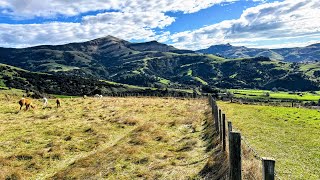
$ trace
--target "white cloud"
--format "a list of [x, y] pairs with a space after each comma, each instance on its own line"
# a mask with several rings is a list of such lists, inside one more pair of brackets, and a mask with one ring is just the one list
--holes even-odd
[[196, 49], [205, 48], [213, 44], [230, 43], [238, 43], [251, 41], [253, 43], [258, 41], [269, 40], [280, 38], [284, 39], [294, 37], [302, 37], [312, 35], [320, 34], [320, 23], [320, 1], [316, 0], [287, 0], [283, 2], [277, 2], [264, 4], [245, 10], [239, 19], [223, 21], [223, 22], [201, 28], [196, 30], [177, 33], [171, 36], [172, 44], [177, 47], [181, 48]]
[[244, 46], [258, 48], [266, 48], [271, 49], [286, 48], [301, 47], [305, 47], [309, 45], [319, 43], [319, 41], [315, 40], [309, 40], [311, 41], [299, 42], [283, 42], [278, 44], [264, 45], [255, 44], [253, 47], [252, 44], [243, 44]]
[[[2, 7], [2, 14], [18, 20], [23, 19], [30, 19], [38, 17], [47, 18], [54, 18], [59, 15], [66, 16], [75, 16], [87, 12], [102, 10], [107, 11], [96, 15], [82, 17], [81, 22], [77, 23], [73, 23], [53, 22], [41, 24], [0, 24], [0, 46], [11, 47], [23, 47], [44, 44], [59, 44], [71, 42], [77, 42], [97, 38], [102, 36], [111, 35], [128, 40], [150, 40], [159, 39], [161, 42], [167, 40], [170, 33], [166, 32], [163, 34], [155, 34], [154, 28], [163, 28], [173, 23], [176, 19], [165, 14], [165, 12], [172, 11], [178, 11], [186, 13], [192, 13], [216, 4], [224, 2], [231, 2], [236, 0], [150, 0], [89, 0], [4, 0], [0, 0], [0, 10]], [[109, 11], [117, 11], [115, 12], [108, 12]]]
[[0, 45], [7, 47], [24, 47], [45, 44], [62, 44], [72, 42], [77, 42], [89, 40], [96, 38], [100, 38], [102, 34], [106, 35], [111, 34], [123, 39], [150, 40], [154, 35], [154, 31], [138, 26], [125, 24], [119, 25], [110, 24], [102, 23], [88, 24], [72, 23], [64, 23], [54, 22], [56, 23], [40, 24], [16, 25], [0, 24], [1, 33], [0, 34]]
[[[94, 0], [90, 1], [86, 0], [40, 0], [0, 0], [0, 8], [3, 8], [2, 12], [14, 18], [32, 18], [37, 17], [52, 18], [58, 15], [71, 16], [78, 15], [85, 12], [101, 10], [114, 10], [117, 12], [103, 12], [93, 16], [86, 16], [78, 23], [73, 23], [53, 22], [42, 24], [0, 24], [0, 46], [11, 47], [23, 47], [44, 44], [59, 44], [89, 40], [103, 36], [112, 35], [127, 40], [157, 40], [161, 42], [172, 42], [171, 44], [179, 48], [194, 49], [206, 48], [211, 45], [224, 43], [241, 44], [246, 44], [251, 47], [257, 46], [264, 46], [260, 42], [276, 40], [279, 45], [280, 39], [284, 41], [282, 44], [289, 46], [289, 41], [296, 44], [300, 43], [288, 40], [293, 37], [299, 39], [307, 37], [310, 39], [320, 33], [320, 13], [319, 9], [320, 5], [320, 1], [316, 0], [287, 0], [282, 2], [278, 2], [262, 4], [244, 11], [239, 19], [228, 20], [192, 31], [186, 31], [173, 34], [167, 31], [156, 33], [154, 29], [163, 28], [173, 23], [176, 18], [168, 16], [165, 12], [172, 11], [179, 11], [185, 13], [192, 13], [209, 7], [215, 4], [227, 2], [233, 2], [238, 0], [151, 0], [147, 1], [143, 0]], [[265, 0], [258, 0], [262, 2]]]
[[158, 35], [151, 29], [158, 28], [162, 28], [170, 24], [174, 21], [174, 18], [164, 15], [164, 13], [156, 12], [153, 13], [141, 12], [130, 13], [126, 12], [109, 12], [105, 13], [102, 13], [95, 16], [84, 16], [81, 23], [70, 23], [54, 22], [42, 24], [20, 24], [16, 25], [12, 24], [0, 24], [0, 45], [8, 47], [22, 47], [46, 44], [61, 44], [71, 42], [76, 42], [94, 39], [102, 36], [111, 35], [127, 40], [154, 40]]
[[10, 9], [7, 14], [17, 18], [49, 17], [54, 17], [58, 15], [73, 16], [83, 13], [91, 11], [106, 10], [117, 10], [125, 12], [160, 12], [177, 11], [181, 11], [185, 13], [193, 13], [211, 6], [225, 2], [232, 2], [238, 0], [147, 0], [94, 0], [52, 0], [0, 0], [0, 7]]
[[116, 25], [120, 23], [122, 24], [131, 25], [142, 27], [155, 28], [160, 27], [158, 28], [163, 28], [166, 26], [171, 24], [175, 19], [171, 17], [164, 15], [164, 13], [156, 12], [137, 12], [133, 13], [123, 12], [108, 12], [106, 13], [102, 13], [95, 16], [87, 16], [83, 18], [83, 23], [85, 24], [106, 23]]

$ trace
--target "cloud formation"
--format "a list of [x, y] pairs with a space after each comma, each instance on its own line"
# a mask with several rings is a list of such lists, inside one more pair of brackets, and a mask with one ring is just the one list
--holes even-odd
[[[104, 36], [111, 35], [127, 40], [139, 40], [143, 41], [156, 40], [173, 45], [179, 48], [190, 49], [202, 49], [214, 44], [230, 43], [237, 45], [246, 45], [250, 47], [260, 47], [264, 46], [269, 47], [282, 46], [289, 46], [298, 45], [301, 38], [308, 39], [308, 42], [313, 42], [318, 39], [320, 42], [320, 23], [320, 1], [316, 0], [285, 0], [281, 2], [268, 3], [264, 3], [255, 7], [246, 9], [238, 19], [227, 20], [191, 31], [184, 31], [173, 34], [165, 29], [176, 21], [175, 17], [169, 16], [166, 12], [172, 12], [193, 13], [217, 4], [234, 2], [239, 0], [151, 0], [147, 1], [143, 0], [94, 0], [90, 1], [86, 0], [69, 1], [63, 0], [0, 0], [0, 15], [4, 15], [13, 19], [35, 19], [39, 17], [49, 20], [48, 22], [36, 24], [8, 24], [4, 23], [0, 24], [0, 46], [11, 47], [25, 47], [44, 44], [59, 44], [84, 41]], [[75, 16], [80, 17], [80, 22], [52, 22], [53, 19], [60, 16], [67, 17], [71, 17]], [[306, 41], [300, 43], [300, 45], [305, 45]], [[266, 0], [251, 0], [263, 2]], [[95, 15], [85, 15], [82, 13], [93, 14]], [[273, 45], [270, 41], [274, 41]]]
[[11, 47], [23, 47], [44, 44], [58, 44], [83, 41], [92, 39], [108, 35], [112, 35], [127, 40], [153, 40], [155, 39], [166, 40], [169, 33], [165, 31], [158, 35], [154, 30], [155, 28], [162, 29], [175, 21], [175, 17], [166, 16], [164, 12], [177, 11], [185, 13], [192, 13], [223, 2], [232, 2], [237, 0], [160, 0], [152, 0], [148, 1], [142, 0], [89, 0], [66, 1], [64, 0], [0, 0], [0, 10], [3, 15], [19, 20], [36, 18], [53, 19], [60, 16], [80, 16], [84, 13], [100, 11], [106, 11], [93, 15], [82, 16], [81, 21], [76, 23], [66, 22], [50, 22], [38, 24], [0, 24], [0, 46]]
[[193, 13], [198, 11], [209, 7], [213, 5], [218, 4], [225, 2], [232, 2], [238, 0], [169, 0], [101, 0], [43, 0], [0, 0], [0, 7], [7, 10], [2, 13], [15, 17], [22, 18], [45, 17], [53, 17], [58, 15], [73, 16], [78, 15], [82, 13], [93, 11], [104, 10], [116, 10], [124, 12], [157, 12], [180, 11], [186, 13]]
[[282, 39], [284, 40], [294, 38], [320, 34], [320, 23], [320, 1], [316, 0], [288, 0], [281, 2], [267, 3], [251, 8], [245, 10], [239, 19], [232, 20], [228, 20], [192, 31], [180, 32], [172, 35], [171, 38], [172, 44], [180, 48], [194, 49], [205, 48], [213, 44], [231, 43], [236, 44], [242, 44], [246, 43], [250, 46], [249, 40], [253, 46], [257, 41], [275, 40]]

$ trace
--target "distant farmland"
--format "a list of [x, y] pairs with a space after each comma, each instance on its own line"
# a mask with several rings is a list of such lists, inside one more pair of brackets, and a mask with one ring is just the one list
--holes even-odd
[[152, 179], [182, 179], [197, 178], [207, 162], [207, 158], [210, 153], [206, 153], [206, 144], [201, 138], [203, 129], [202, 125], [206, 118], [209, 111], [206, 100], [195, 100], [166, 98], [108, 98], [98, 99], [90, 98], [86, 99], [78, 98], [72, 98], [62, 99], [62, 108], [58, 109], [54, 108], [54, 100], [49, 100], [49, 104], [53, 109], [42, 109], [42, 103], [38, 100], [34, 100], [37, 106], [36, 110], [18, 112], [19, 105], [17, 103], [18, 97], [13, 96], [6, 98], [4, 94], [0, 94], [0, 135], [0, 179], [10, 178], [35, 179], [44, 179], [48, 178], [59, 179], [63, 178], [68, 179], [76, 178], [85, 179], [92, 178], [103, 179], [131, 179], [135, 178]]
[[[315, 101], [317, 102], [320, 98], [320, 91], [316, 91], [312, 93], [310, 92], [298, 92], [300, 93], [289, 92], [279, 91], [275, 92], [268, 90], [259, 90], [241, 89], [232, 89], [229, 91], [233, 93], [235, 97], [240, 98], [258, 99], [259, 100], [263, 99], [268, 100], [266, 99], [285, 100], [305, 101]], [[265, 95], [268, 94], [268, 96]]]
[[272, 157], [276, 159], [276, 170], [281, 179], [301, 179], [316, 180], [320, 179], [320, 112], [316, 110], [294, 108], [250, 105], [244, 105], [232, 103], [220, 102], [219, 105], [226, 114], [228, 118], [232, 121], [234, 127], [241, 131], [242, 134], [258, 152], [260, 156], [267, 157]]

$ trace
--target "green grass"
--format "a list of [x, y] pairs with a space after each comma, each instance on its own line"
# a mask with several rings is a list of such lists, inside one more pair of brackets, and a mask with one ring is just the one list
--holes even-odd
[[62, 99], [69, 98], [79, 98], [79, 96], [75, 96], [61, 95], [52, 95], [56, 98], [60, 98]]
[[159, 82], [163, 84], [167, 85], [172, 81], [162, 78], [161, 78]]
[[193, 79], [199, 82], [204, 85], [208, 85], [208, 83], [200, 78], [201, 77], [193, 77]]
[[230, 76], [228, 77], [230, 78], [234, 78], [239, 74], [236, 73]]
[[223, 61], [227, 59], [211, 54], [207, 54], [204, 56], [206, 56], [214, 60], [215, 61]]
[[[207, 158], [205, 142], [201, 139], [203, 122], [207, 117], [206, 115], [208, 108], [205, 100], [185, 100], [170, 98], [104, 98], [100, 99], [90, 98], [70, 98], [62, 99], [62, 108], [56, 109], [54, 105], [54, 99], [49, 100], [50, 108], [42, 109], [42, 102], [38, 100], [32, 100], [38, 108], [28, 111], [18, 111], [19, 107], [17, 102], [24, 92], [5, 90], [0, 92], [0, 179], [11, 178], [45, 179], [53, 177], [60, 179], [64, 178], [69, 179], [77, 178], [82, 179], [135, 179], [139, 178], [146, 179], [184, 179], [197, 178], [199, 172], [205, 165], [207, 161], [198, 161]], [[4, 95], [13, 92], [9, 99]]]
[[27, 72], [31, 72], [17, 67], [5, 64], [0, 63], [0, 66], [5, 66], [10, 68], [11, 69], [22, 71]]
[[[246, 90], [232, 89], [230, 90], [233, 94], [234, 92], [235, 97], [244, 97], [254, 99], [277, 99], [282, 100], [280, 99], [290, 100], [309, 101], [318, 101], [320, 98], [320, 93], [314, 94], [313, 94], [309, 92], [301, 92], [302, 94], [302, 96], [298, 95], [297, 93], [295, 94], [289, 94], [288, 92], [284, 92], [278, 91], [280, 92], [274, 92], [266, 90]], [[268, 93], [271, 95], [268, 97], [266, 97], [266, 93]]]
[[1, 78], [1, 75], [0, 78], [0, 87], [6, 87], [5, 83], [4, 82]]
[[312, 78], [316, 78], [314, 76], [314, 72], [316, 71], [320, 71], [320, 63], [313, 63], [311, 64], [304, 64], [300, 66], [299, 70], [303, 72], [307, 75]]
[[320, 124], [320, 112], [315, 110], [280, 107], [235, 104], [223, 102], [218, 102], [221, 109], [226, 113], [227, 119], [232, 121], [234, 127], [241, 131], [242, 134], [258, 152], [263, 157], [272, 157], [276, 159], [276, 170], [279, 176], [283, 179], [301, 179], [316, 180], [320, 179]]

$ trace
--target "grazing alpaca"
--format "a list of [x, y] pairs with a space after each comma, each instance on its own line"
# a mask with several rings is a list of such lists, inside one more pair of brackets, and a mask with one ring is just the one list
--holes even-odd
[[61, 103], [60, 99], [58, 99], [56, 100], [57, 108], [61, 107]]
[[43, 106], [44, 108], [47, 107], [48, 103], [48, 100], [45, 96], [43, 99], [43, 104], [44, 102]]
[[30, 99], [22, 98], [19, 102], [20, 107], [20, 111], [25, 104], [26, 108], [25, 110], [28, 110], [29, 108], [30, 107], [34, 109], [35, 107], [36, 106], [32, 105], [32, 103]]
[[99, 98], [99, 99], [103, 98], [103, 96], [98, 94], [95, 94], [94, 96], [95, 98]]

